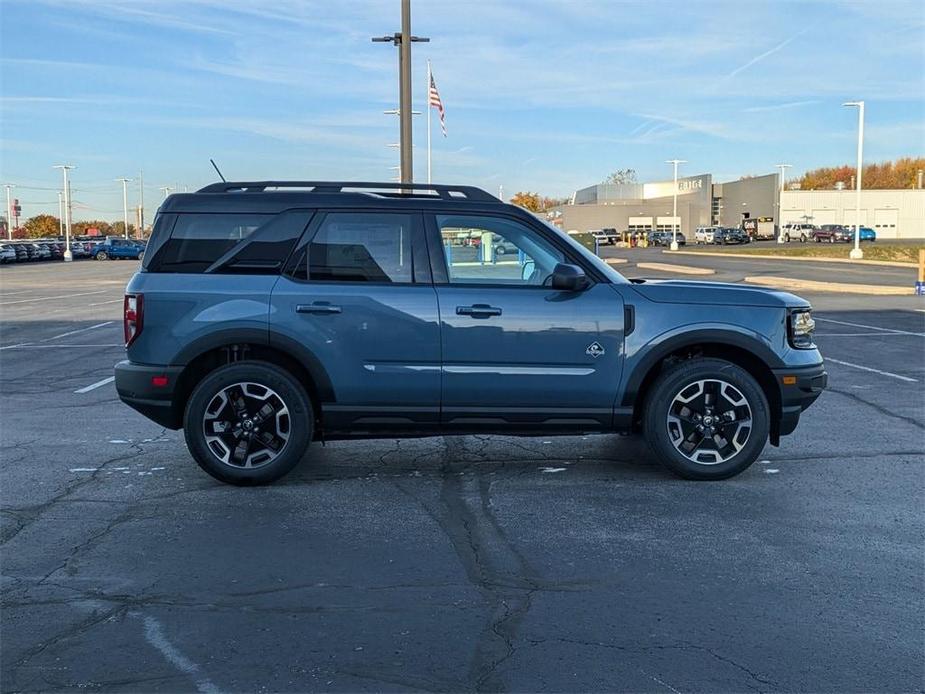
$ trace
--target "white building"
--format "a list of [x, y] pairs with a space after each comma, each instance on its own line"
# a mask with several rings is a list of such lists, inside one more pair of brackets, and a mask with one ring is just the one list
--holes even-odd
[[[878, 238], [889, 239], [897, 238], [910, 239], [925, 239], [925, 189], [893, 189], [889, 190], [861, 190], [860, 224], [875, 229]], [[792, 222], [808, 222], [816, 225], [829, 224], [854, 225], [856, 215], [856, 190], [787, 190], [782, 193], [781, 204], [781, 219], [784, 224]]]

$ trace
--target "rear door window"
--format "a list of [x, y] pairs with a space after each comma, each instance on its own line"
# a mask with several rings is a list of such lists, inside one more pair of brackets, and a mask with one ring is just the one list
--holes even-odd
[[307, 254], [307, 280], [314, 281], [368, 282], [385, 283], [410, 283], [414, 280], [412, 249], [414, 215], [405, 213], [362, 212], [358, 213], [329, 213], [308, 245]]

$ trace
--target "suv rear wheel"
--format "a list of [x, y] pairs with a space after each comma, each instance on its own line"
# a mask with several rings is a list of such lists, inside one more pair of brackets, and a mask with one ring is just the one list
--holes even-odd
[[95, 255], [95, 259], [98, 260], [103, 261], [108, 260], [108, 254], [104, 251], [100, 251]]
[[767, 442], [770, 426], [769, 407], [764, 392], [756, 381], [746, 370], [728, 361], [712, 358], [697, 358], [668, 367], [655, 381], [646, 404], [644, 426], [647, 441], [660, 462], [677, 474], [687, 479], [714, 480], [729, 478], [747, 469], [759, 455]]
[[302, 457], [312, 439], [314, 416], [310, 400], [301, 384], [286, 371], [270, 363], [245, 360], [218, 368], [203, 379], [191, 393], [184, 415], [184, 433], [189, 451], [203, 470], [220, 481], [237, 485], [265, 484], [277, 480], [292, 470]]

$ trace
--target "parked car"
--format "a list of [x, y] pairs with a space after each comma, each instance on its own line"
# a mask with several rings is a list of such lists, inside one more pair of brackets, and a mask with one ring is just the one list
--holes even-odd
[[815, 225], [808, 223], [790, 223], [783, 226], [781, 231], [781, 235], [786, 243], [794, 239], [804, 243], [813, 238], [813, 233], [818, 229]]
[[604, 228], [606, 229], [591, 230], [592, 237], [597, 241], [599, 245], [615, 245], [620, 240], [620, 236], [615, 228]]
[[70, 246], [72, 257], [76, 259], [81, 258], [87, 258], [91, 256], [89, 252], [84, 244], [80, 242], [72, 242]]
[[722, 245], [741, 244], [749, 243], [751, 240], [747, 233], [743, 229], [725, 227], [727, 228], [719, 228], [714, 231], [713, 238], [713, 243]]
[[144, 248], [129, 240], [121, 238], [111, 238], [98, 244], [91, 250], [91, 256], [97, 260], [124, 259], [135, 259], [142, 260], [144, 253]]
[[32, 248], [33, 256], [31, 259], [38, 260], [50, 260], [52, 257], [52, 252], [50, 248], [38, 243], [31, 243], [26, 245]]
[[[789, 293], [745, 285], [669, 280], [628, 280], [579, 243], [528, 212], [474, 187], [400, 183], [358, 184], [271, 181], [215, 183], [191, 194], [174, 194], [162, 203], [144, 261], [126, 287], [123, 319], [127, 358], [115, 367], [115, 384], [121, 400], [164, 427], [183, 430], [188, 448], [201, 468], [219, 480], [240, 485], [266, 483], [285, 475], [302, 459], [311, 441], [372, 437], [394, 438], [466, 433], [540, 435], [642, 431], [657, 458], [681, 477], [721, 480], [744, 471], [766, 446], [793, 432], [801, 414], [822, 392], [828, 378], [814, 338], [810, 303]], [[454, 261], [442, 243], [461, 229], [496, 234], [526, 251], [518, 265]]]
[[838, 224], [825, 224], [812, 232], [811, 238], [817, 243], [825, 241], [830, 243], [845, 242], [849, 242], [853, 240], [853, 233], [843, 226]]
[[17, 256], [17, 262], [27, 262], [33, 258], [33, 254], [31, 254], [26, 244], [19, 242], [15, 242], [11, 244]]
[[[860, 227], [859, 241], [862, 242], [867, 241], [876, 242], [876, 233], [874, 229], [864, 226]], [[855, 225], [848, 225], [846, 228], [851, 235], [852, 242], [854, 238], [854, 233]]]
[[694, 234], [694, 242], [699, 245], [706, 244], [710, 244], [714, 243], [714, 236], [718, 227], [697, 227]]
[[2, 244], [0, 247], [0, 263], [12, 263], [17, 261], [17, 254], [13, 244]]
[[519, 250], [517, 246], [499, 236], [494, 236], [492, 247], [496, 256], [501, 256], [506, 255], [517, 254]]
[[[648, 233], [647, 238], [648, 244], [652, 246], [670, 246], [673, 239], [673, 235], [671, 231], [653, 231]], [[679, 246], [686, 245], [686, 238], [682, 232], [676, 232], [676, 239]]]

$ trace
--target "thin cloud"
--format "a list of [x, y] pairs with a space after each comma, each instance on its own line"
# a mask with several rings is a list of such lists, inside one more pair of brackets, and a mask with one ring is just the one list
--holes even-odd
[[797, 108], [804, 106], [813, 105], [822, 103], [822, 101], [817, 99], [810, 100], [794, 101], [785, 103], [762, 106], [749, 107], [741, 110], [744, 112], [748, 112], [752, 113], [773, 111]]
[[776, 53], [784, 48], [800, 36], [808, 32], [808, 28], [797, 33], [768, 50], [756, 56], [727, 75], [724, 79], [730, 79], [752, 66], [770, 56]]

